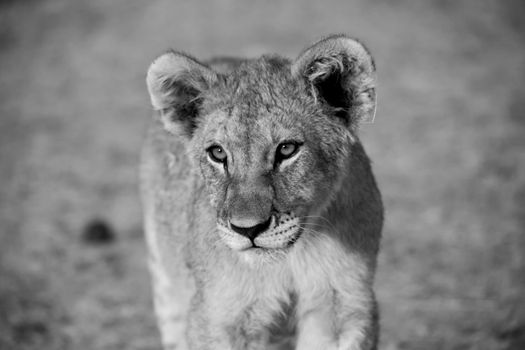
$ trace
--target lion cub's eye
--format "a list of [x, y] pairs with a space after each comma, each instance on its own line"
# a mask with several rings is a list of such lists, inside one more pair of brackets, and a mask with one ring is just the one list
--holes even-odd
[[276, 153], [276, 162], [279, 162], [283, 160], [287, 159], [291, 157], [296, 153], [299, 148], [299, 144], [291, 142], [281, 143], [277, 148]]
[[225, 163], [227, 158], [227, 154], [221, 146], [216, 145], [208, 148], [207, 151], [210, 158], [214, 161], [218, 163]]

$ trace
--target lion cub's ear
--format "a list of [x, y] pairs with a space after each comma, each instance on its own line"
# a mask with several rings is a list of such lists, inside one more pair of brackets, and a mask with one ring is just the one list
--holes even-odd
[[213, 84], [217, 79], [217, 74], [209, 68], [196, 60], [184, 54], [171, 51], [162, 55], [153, 61], [148, 70], [146, 81], [152, 104], [155, 110], [160, 112], [165, 129], [173, 133], [177, 134], [181, 132], [188, 136], [191, 136], [195, 127], [202, 99], [201, 94]]
[[331, 36], [316, 43], [302, 52], [292, 65], [292, 74], [297, 78], [305, 80], [317, 100], [331, 109], [335, 115], [343, 119], [349, 128], [355, 129], [359, 122], [372, 122], [374, 117], [376, 105], [375, 80], [375, 68], [373, 60], [370, 54], [362, 44], [355, 40], [342, 35]]

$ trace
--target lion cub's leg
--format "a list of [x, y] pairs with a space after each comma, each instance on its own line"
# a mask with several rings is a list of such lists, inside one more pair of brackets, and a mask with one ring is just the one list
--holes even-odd
[[318, 349], [331, 350], [376, 350], [377, 334], [378, 330], [375, 303], [373, 299], [373, 295], [369, 295], [362, 299], [361, 296], [339, 295], [334, 291], [331, 298], [327, 298], [320, 306], [303, 314], [299, 321], [299, 335], [296, 350], [314, 350]]
[[192, 306], [189, 317], [188, 332], [188, 342], [191, 349], [208, 350], [281, 350], [285, 349], [292, 350], [292, 348], [284, 348], [279, 344], [272, 342], [270, 331], [275, 316], [273, 311], [277, 304], [267, 300], [255, 300], [242, 293], [235, 295], [230, 294], [226, 299], [223, 295], [214, 293], [208, 294], [208, 298], [198, 291], [192, 302]]
[[364, 307], [360, 313], [352, 314], [350, 309], [343, 312], [342, 316], [344, 320], [338, 338], [338, 345], [337, 349], [341, 350], [346, 349], [373, 350], [377, 350], [378, 342], [379, 328], [377, 304], [374, 296], [372, 292], [371, 298], [365, 305], [369, 306], [366, 310]]
[[297, 350], [375, 350], [377, 338], [377, 321], [375, 296], [372, 289], [373, 267], [362, 255], [351, 252], [338, 243], [337, 239], [320, 235], [307, 240], [299, 241], [297, 248], [290, 261], [298, 288], [298, 303], [297, 307], [298, 329]]

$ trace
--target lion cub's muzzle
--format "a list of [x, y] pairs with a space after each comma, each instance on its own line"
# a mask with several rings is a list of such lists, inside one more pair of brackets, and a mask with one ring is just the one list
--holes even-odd
[[232, 221], [227, 224], [218, 222], [218, 231], [221, 238], [230, 248], [241, 251], [252, 248], [279, 249], [286, 248], [295, 242], [300, 234], [300, 229], [299, 220], [294, 214], [280, 214], [273, 215], [265, 221], [257, 224], [248, 226], [238, 222]]

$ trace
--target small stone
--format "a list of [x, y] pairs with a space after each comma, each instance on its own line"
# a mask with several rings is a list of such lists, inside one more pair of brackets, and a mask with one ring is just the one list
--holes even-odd
[[116, 237], [114, 230], [111, 227], [106, 221], [99, 219], [94, 219], [89, 222], [85, 225], [82, 235], [82, 239], [85, 243], [94, 244], [98, 245], [109, 244], [115, 241]]

